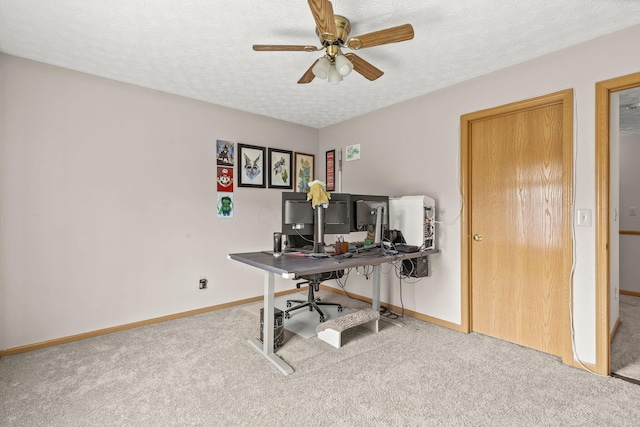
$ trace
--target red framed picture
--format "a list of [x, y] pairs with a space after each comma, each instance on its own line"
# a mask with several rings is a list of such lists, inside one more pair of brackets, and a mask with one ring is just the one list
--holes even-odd
[[335, 191], [335, 150], [330, 150], [326, 152], [326, 191]]

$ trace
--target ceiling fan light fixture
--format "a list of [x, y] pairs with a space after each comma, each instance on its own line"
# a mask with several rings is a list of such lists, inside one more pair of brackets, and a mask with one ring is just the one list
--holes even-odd
[[343, 80], [342, 76], [337, 70], [335, 65], [331, 65], [329, 70], [328, 79], [329, 83], [333, 84], [337, 84]]
[[329, 77], [331, 64], [327, 57], [321, 57], [317, 62], [312, 69], [313, 74], [318, 78], [322, 79], [326, 79]]
[[343, 55], [341, 54], [340, 54], [336, 56], [335, 61], [335, 65], [338, 72], [341, 76], [347, 76], [353, 69], [353, 65], [350, 60]]
[[319, 39], [321, 46], [317, 47], [310, 45], [253, 45], [253, 51], [303, 51], [312, 52], [325, 50], [324, 56], [315, 60], [296, 83], [301, 84], [311, 83], [316, 77], [320, 79], [328, 79], [330, 83], [337, 84], [353, 71], [361, 75], [370, 81], [374, 81], [385, 73], [353, 53], [342, 54], [342, 48], [357, 50], [410, 40], [414, 38], [414, 31], [411, 23], [387, 28], [356, 36], [350, 38], [351, 25], [349, 19], [341, 15], [334, 14], [332, 0], [307, 0], [315, 23], [315, 32]]

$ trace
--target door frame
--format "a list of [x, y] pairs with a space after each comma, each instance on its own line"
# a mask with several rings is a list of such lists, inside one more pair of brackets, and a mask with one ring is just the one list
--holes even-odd
[[595, 371], [602, 375], [610, 375], [610, 296], [610, 255], [609, 248], [610, 236], [609, 232], [610, 190], [610, 99], [611, 93], [633, 88], [640, 86], [640, 73], [636, 73], [596, 83], [596, 206], [596, 364]]
[[573, 264], [573, 239], [572, 232], [573, 196], [573, 89], [565, 90], [472, 113], [461, 116], [461, 185], [462, 201], [461, 224], [461, 329], [467, 333], [472, 332], [471, 299], [471, 264], [470, 260], [471, 248], [471, 220], [470, 203], [472, 198], [470, 180], [471, 126], [474, 121], [482, 120], [499, 116], [541, 107], [547, 105], [562, 104], [563, 118], [563, 199], [562, 203], [563, 221], [563, 261], [562, 272], [564, 285], [561, 291], [562, 295], [563, 319], [562, 331], [563, 335], [561, 356], [564, 363], [573, 365], [572, 336], [569, 309], [571, 294], [571, 275]]

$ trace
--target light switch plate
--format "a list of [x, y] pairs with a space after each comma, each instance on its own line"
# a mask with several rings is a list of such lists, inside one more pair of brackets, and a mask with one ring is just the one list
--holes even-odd
[[576, 212], [576, 220], [577, 226], [582, 227], [590, 227], [592, 224], [592, 211], [589, 209], [578, 209]]

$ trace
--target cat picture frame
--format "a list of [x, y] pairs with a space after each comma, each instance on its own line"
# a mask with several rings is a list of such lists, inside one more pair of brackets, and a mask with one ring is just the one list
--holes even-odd
[[237, 185], [241, 187], [266, 188], [265, 157], [267, 148], [258, 146], [243, 144], [238, 143], [237, 168]]
[[315, 156], [311, 154], [296, 152], [294, 166], [295, 164], [294, 173], [295, 174], [294, 181], [295, 185], [294, 190], [296, 192], [308, 192], [309, 188], [307, 184], [315, 179]]

